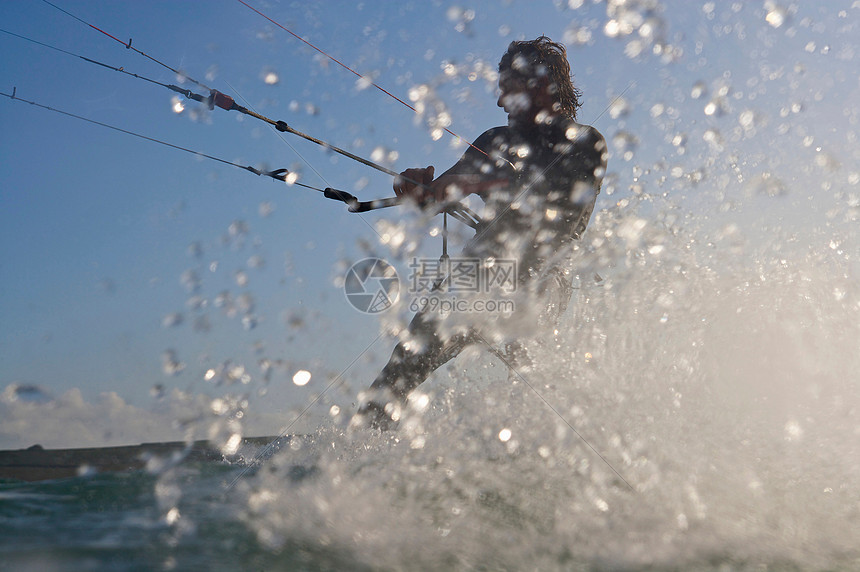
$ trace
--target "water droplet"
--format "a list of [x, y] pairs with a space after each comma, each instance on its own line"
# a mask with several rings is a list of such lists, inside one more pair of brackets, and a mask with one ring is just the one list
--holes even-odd
[[165, 523], [171, 526], [177, 523], [181, 516], [179, 509], [176, 507], [172, 507], [166, 514], [164, 518]]
[[172, 376], [178, 374], [185, 369], [185, 364], [180, 362], [175, 351], [171, 349], [162, 352], [162, 365], [164, 374]]
[[238, 381], [244, 385], [247, 385], [251, 380], [251, 376], [247, 372], [244, 366], [240, 365], [235, 365], [227, 369], [227, 379], [230, 384], [234, 383]]
[[419, 394], [416, 392], [410, 395], [409, 405], [411, 409], [418, 412], [422, 412], [426, 410], [429, 406], [430, 402], [430, 396], [426, 394]]
[[372, 161], [377, 162], [382, 161], [385, 155], [385, 149], [381, 146], [375, 148], [372, 152], [370, 157]]
[[311, 373], [306, 370], [298, 370], [293, 376], [292, 380], [295, 385], [300, 386], [305, 386], [310, 381], [311, 377]]
[[635, 39], [629, 42], [625, 47], [624, 52], [627, 57], [631, 59], [635, 59], [639, 57], [645, 50], [647, 46], [645, 42]]
[[174, 327], [182, 324], [183, 320], [183, 315], [177, 312], [175, 313], [167, 314], [162, 320], [162, 327], [167, 328]]
[[462, 33], [471, 33], [471, 29], [470, 25], [476, 15], [475, 11], [472, 9], [467, 9], [457, 6], [451, 6], [447, 11], [447, 16], [450, 21], [455, 23], [455, 30]]
[[223, 415], [229, 411], [229, 407], [225, 399], [219, 398], [214, 398], [210, 404], [211, 411], [217, 415]]
[[221, 453], [224, 455], [235, 455], [238, 451], [242, 443], [242, 435], [239, 433], [234, 433], [230, 435], [230, 436], [221, 448]]
[[605, 35], [611, 38], [617, 37], [621, 33], [619, 21], [612, 19], [606, 23], [604, 27], [604, 31]]
[[173, 112], [179, 114], [185, 110], [185, 106], [183, 100], [178, 96], [174, 96], [171, 101], [172, 107]]
[[703, 136], [703, 140], [707, 142], [716, 150], [722, 150], [723, 146], [723, 139], [719, 131], [715, 129], [709, 129], [704, 132]]
[[743, 110], [738, 116], [738, 122], [745, 131], [749, 133], [754, 134], [756, 128], [757, 118], [755, 113], [751, 110]]
[[384, 147], [380, 146], [374, 149], [371, 154], [371, 160], [377, 163], [381, 163], [391, 165], [399, 158], [399, 153], [396, 151], [389, 150]]
[[591, 28], [588, 26], [571, 25], [564, 33], [563, 38], [564, 42], [573, 45], [586, 45], [591, 43], [593, 39], [593, 34]]
[[198, 242], [194, 242], [189, 245], [187, 249], [188, 255], [195, 258], [199, 258], [203, 253], [203, 249], [202, 245]]
[[821, 151], [819, 148], [814, 160], [816, 166], [831, 171], [837, 170], [840, 166], [838, 159], [829, 153]]
[[702, 81], [697, 81], [693, 86], [691, 90], [691, 97], [694, 99], [698, 99], [707, 93], [707, 85]]
[[783, 7], [771, 1], [765, 1], [765, 9], [768, 11], [765, 17], [766, 22], [776, 29], [784, 25], [788, 19], [788, 11]]
[[428, 86], [424, 85], [419, 85], [411, 88], [408, 93], [410, 100], [416, 103], [428, 94], [429, 90]]
[[705, 105], [704, 109], [704, 113], [709, 116], [721, 115], [721, 109], [716, 100], [712, 100]]
[[186, 289], [189, 293], [193, 293], [198, 291], [200, 287], [200, 282], [199, 277], [194, 270], [185, 270], [180, 277], [180, 282]]
[[229, 225], [228, 230], [231, 237], [239, 237], [247, 235], [248, 231], [248, 226], [246, 222], [242, 220], [235, 220]]
[[625, 131], [620, 131], [612, 137], [612, 144], [625, 160], [629, 161], [633, 158], [634, 152], [638, 144], [638, 138], [634, 135]]
[[779, 197], [787, 194], [787, 187], [781, 180], [768, 171], [760, 175], [757, 179], [753, 179], [751, 182], [754, 192], [758, 194], [770, 197]]
[[803, 435], [803, 430], [797, 421], [793, 420], [789, 420], [785, 425], [784, 429], [785, 435], [785, 439], [788, 441], [795, 441], [800, 439]]
[[567, 139], [572, 141], [576, 139], [581, 132], [579, 128], [575, 126], [571, 126], [566, 130], [565, 135]]
[[275, 208], [274, 203], [268, 202], [262, 202], [259, 206], [258, 213], [261, 218], [265, 218], [269, 216], [274, 212]]
[[628, 115], [631, 109], [630, 105], [626, 99], [622, 97], [616, 97], [612, 102], [610, 106], [609, 112], [611, 117], [615, 119]]
[[373, 81], [372, 78], [366, 76], [362, 76], [355, 82], [356, 88], [360, 91], [362, 91], [373, 85]]

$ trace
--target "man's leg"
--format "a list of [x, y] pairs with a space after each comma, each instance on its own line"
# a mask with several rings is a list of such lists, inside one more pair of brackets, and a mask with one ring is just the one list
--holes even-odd
[[499, 350], [490, 345], [490, 351], [502, 360], [511, 370], [512, 375], [517, 375], [532, 368], [534, 364], [534, 360], [523, 340], [529, 340], [540, 345], [544, 344], [546, 335], [555, 330], [570, 301], [573, 290], [571, 283], [560, 267], [554, 266], [549, 268], [539, 280], [532, 285], [526, 285], [533, 288], [533, 294], [534, 306], [519, 311], [530, 312], [529, 316], [536, 316], [535, 322], [537, 326], [534, 334], [507, 342]]
[[468, 332], [455, 333], [447, 336], [440, 333], [440, 323], [435, 317], [424, 313], [417, 313], [409, 326], [409, 341], [397, 343], [387, 364], [370, 387], [374, 395], [366, 404], [362, 405], [358, 413], [372, 427], [386, 429], [392, 424], [392, 418], [397, 408], [405, 404], [409, 393], [428, 378], [434, 371], [455, 357], [467, 346], [476, 342], [473, 335]]
[[[450, 334], [439, 333], [442, 325], [436, 315], [425, 313], [417, 313], [409, 326], [410, 341], [397, 344], [388, 363], [369, 388], [376, 394], [359, 408], [358, 416], [362, 423], [376, 428], [387, 429], [392, 425], [392, 414], [406, 402], [408, 394], [424, 381], [438, 368], [458, 355], [468, 345], [487, 340], [484, 336], [476, 334], [474, 328]], [[518, 309], [519, 312], [528, 312], [539, 331], [554, 328], [569, 302], [572, 292], [570, 282], [560, 269], [552, 267], [536, 285], [534, 293], [536, 306]], [[510, 367], [524, 370], [532, 366], [532, 361], [523, 344], [518, 341], [507, 343], [504, 352], [496, 353]], [[491, 351], [498, 352], [491, 345]]]

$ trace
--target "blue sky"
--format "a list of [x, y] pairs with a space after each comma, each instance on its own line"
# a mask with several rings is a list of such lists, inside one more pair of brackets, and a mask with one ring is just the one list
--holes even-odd
[[[384, 256], [374, 225], [405, 216], [397, 209], [359, 216], [309, 190], [284, 185], [226, 166], [3, 98], [0, 102], [0, 388], [13, 383], [37, 384], [57, 395], [77, 387], [88, 400], [112, 390], [134, 405], [147, 406], [154, 384], [210, 393], [202, 372], [229, 359], [260, 376], [256, 363], [262, 357], [317, 371], [342, 372], [370, 345], [372, 358], [352, 366], [346, 376], [354, 387], [366, 386], [392, 342], [378, 339], [380, 321], [351, 309], [336, 282], [346, 261], [363, 257], [363, 242]], [[640, 20], [630, 35], [606, 24], [627, 22], [624, 10], [613, 3], [511, 1], [464, 4], [441, 2], [252, 2], [263, 12], [404, 99], [415, 84], [430, 84], [451, 115], [451, 129], [469, 140], [504, 120], [491, 81], [468, 76], [496, 63], [510, 40], [546, 35], [566, 42], [575, 80], [585, 95], [580, 121], [594, 124], [611, 141], [610, 182], [598, 207], [632, 196], [631, 186], [641, 181], [653, 195], [678, 199], [686, 209], [712, 209], [712, 218], [731, 217], [760, 231], [758, 202], [772, 213], [781, 233], [801, 222], [826, 224], [826, 210], [846, 206], [857, 192], [857, 105], [856, 59], [858, 10], [848, 1], [785, 9], [785, 23], [772, 20], [783, 12], [757, 4], [666, 2], [653, 21], [663, 27], [650, 37]], [[240, 103], [356, 154], [396, 159], [385, 164], [396, 170], [432, 164], [443, 170], [461, 153], [448, 134], [436, 141], [414, 113], [319, 55], [237, 2], [60, 2], [56, 4], [168, 64], [236, 98]], [[339, 187], [366, 199], [390, 195], [391, 178], [289, 135], [280, 137], [261, 121], [188, 102], [183, 113], [174, 113], [172, 92], [0, 32], [0, 90], [44, 104], [245, 165], [294, 168], [308, 185]], [[0, 3], [1, 28], [166, 83], [178, 82], [170, 72], [46, 4], [37, 1]], [[326, 386], [321, 380], [296, 389], [283, 374], [271, 383], [274, 413], [301, 406]], [[256, 326], [250, 330], [213, 306], [223, 291], [254, 296]], [[776, 178], [796, 191], [779, 203], [749, 190]], [[207, 312], [190, 309], [182, 275], [196, 271]], [[717, 210], [741, 172], [735, 199], [751, 207], [734, 216]], [[162, 354], [173, 349], [186, 368], [174, 377], [163, 373]], [[613, 138], [626, 132], [639, 140], [628, 159]], [[707, 112], [722, 86], [728, 86], [722, 115]], [[698, 168], [708, 171], [708, 181], [699, 188], [685, 183]], [[717, 128], [725, 141], [718, 151], [705, 133]], [[206, 313], [209, 331], [194, 331], [194, 319]], [[833, 232], [854, 241], [857, 237], [840, 221]], [[165, 316], [181, 312], [183, 323], [165, 328]], [[676, 51], [673, 59], [653, 53], [662, 43]], [[436, 254], [440, 244], [425, 240], [421, 251]], [[648, 15], [633, 2], [626, 16]], [[822, 181], [830, 181], [829, 191], [812, 198]], [[236, 220], [248, 231], [230, 235]], [[188, 253], [195, 243], [203, 253], [197, 258]]]

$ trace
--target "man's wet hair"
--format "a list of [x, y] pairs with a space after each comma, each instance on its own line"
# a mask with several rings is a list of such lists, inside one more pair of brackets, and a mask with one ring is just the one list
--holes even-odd
[[577, 109], [582, 106], [579, 100], [581, 92], [573, 85], [569, 63], [567, 59], [565, 47], [545, 36], [541, 36], [534, 40], [528, 41], [515, 41], [510, 44], [506, 53], [502, 56], [499, 66], [499, 72], [510, 71], [515, 75], [525, 80], [534, 79], [545, 74], [549, 77], [551, 92], [555, 99], [554, 110], [558, 113], [576, 120]]

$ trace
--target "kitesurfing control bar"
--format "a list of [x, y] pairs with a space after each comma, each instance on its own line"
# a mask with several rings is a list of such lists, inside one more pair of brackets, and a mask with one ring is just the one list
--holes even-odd
[[[359, 213], [403, 204], [403, 199], [396, 197], [391, 197], [366, 201], [360, 201], [353, 195], [347, 192], [329, 187], [323, 190], [324, 196], [330, 199], [339, 201], [348, 205], [350, 212]], [[479, 220], [476, 214], [463, 204], [456, 203], [447, 206], [441, 211], [451, 215], [461, 222], [473, 228], [477, 228]]]
[[401, 203], [400, 199], [393, 197], [369, 201], [360, 201], [353, 195], [347, 192], [328, 187], [323, 192], [325, 197], [331, 199], [340, 201], [348, 205], [350, 212], [358, 213], [397, 205]]

